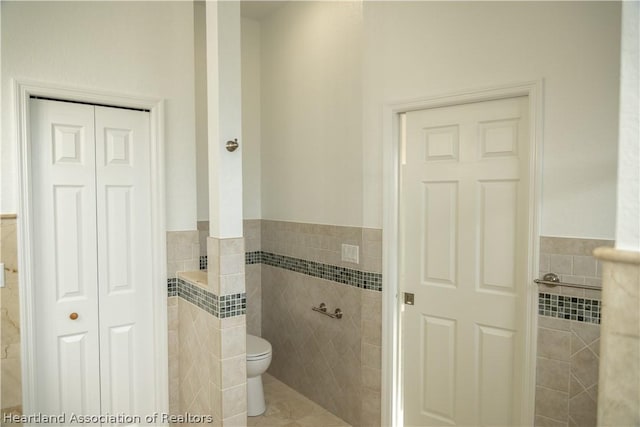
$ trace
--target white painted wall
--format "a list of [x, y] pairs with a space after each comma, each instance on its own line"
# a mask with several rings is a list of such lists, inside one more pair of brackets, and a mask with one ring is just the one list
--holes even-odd
[[382, 226], [382, 112], [384, 104], [433, 95], [544, 78], [545, 86], [543, 204], [542, 234], [556, 236], [613, 239], [615, 229], [619, 59], [620, 3], [607, 2], [387, 2], [341, 3], [291, 2], [262, 20], [262, 218], [375, 227]]
[[462, 90], [544, 78], [545, 84], [543, 203], [542, 235], [613, 239], [615, 227], [619, 60], [620, 3], [609, 2], [365, 2], [364, 123], [363, 173], [364, 179], [363, 226], [380, 228], [382, 207], [381, 139], [381, 111], [385, 103]]
[[362, 2], [291, 2], [269, 15], [262, 23], [262, 143], [261, 147], [262, 167], [262, 218], [268, 219], [358, 226], [362, 224], [362, 93], [361, 89], [362, 15]]
[[640, 252], [640, 77], [640, 2], [624, 2], [623, 7], [621, 50], [620, 118], [619, 144], [620, 148], [618, 175], [618, 193], [616, 239], [616, 249]]
[[198, 221], [205, 221], [209, 220], [208, 167], [208, 161], [207, 84], [206, 41], [206, 3], [202, 1], [194, 1], [194, 25], [195, 83], [195, 123], [196, 157], [197, 195], [197, 215]]
[[243, 150], [243, 213], [244, 219], [261, 219], [261, 107], [260, 96], [261, 84], [260, 43], [260, 24], [252, 19], [242, 18], [241, 23], [242, 55], [242, 118]]
[[193, 7], [191, 2], [2, 2], [2, 160], [2, 197], [0, 211], [4, 213], [16, 213], [17, 207], [16, 142], [13, 103], [11, 79], [25, 79], [68, 86], [166, 99], [166, 126], [165, 130], [166, 152], [167, 230], [196, 230], [196, 182], [195, 169]]

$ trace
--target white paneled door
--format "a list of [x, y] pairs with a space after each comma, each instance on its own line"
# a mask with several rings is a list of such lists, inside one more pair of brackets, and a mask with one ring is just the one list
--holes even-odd
[[521, 97], [423, 110], [406, 113], [404, 146], [401, 170], [401, 254], [400, 281], [401, 291], [415, 294], [415, 305], [403, 305], [401, 346], [403, 379], [404, 421], [407, 426], [432, 426], [455, 425], [475, 426], [496, 425], [510, 426], [519, 424], [524, 372], [523, 359], [527, 273], [529, 254], [529, 183], [528, 98]]
[[155, 409], [154, 317], [152, 311], [152, 289], [150, 175], [150, 125], [148, 112], [55, 101], [32, 99], [30, 103], [31, 125], [33, 252], [35, 303], [35, 369], [36, 411], [46, 414], [117, 414], [140, 415], [152, 414]]

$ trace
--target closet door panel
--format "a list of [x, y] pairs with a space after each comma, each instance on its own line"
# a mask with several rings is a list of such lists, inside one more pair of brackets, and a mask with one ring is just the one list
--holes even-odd
[[103, 412], [145, 415], [154, 412], [155, 366], [155, 351], [163, 351], [153, 347], [152, 277], [151, 250], [152, 238], [151, 234], [150, 175], [149, 159], [150, 153], [149, 113], [145, 112], [96, 106], [96, 171], [97, 219], [99, 265], [98, 272], [100, 304], [102, 404]]
[[63, 414], [94, 415], [100, 412], [99, 346], [97, 314], [98, 313], [95, 165], [94, 106], [32, 99], [30, 105], [32, 234], [33, 278], [35, 301], [34, 315], [36, 392], [34, 406], [38, 412], [49, 414]]

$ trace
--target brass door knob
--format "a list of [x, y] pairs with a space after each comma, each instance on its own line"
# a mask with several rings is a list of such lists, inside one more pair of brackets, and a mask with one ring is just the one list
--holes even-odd
[[74, 312], [70, 314], [69, 317], [72, 320], [76, 320], [78, 318], [78, 314], [75, 312]]

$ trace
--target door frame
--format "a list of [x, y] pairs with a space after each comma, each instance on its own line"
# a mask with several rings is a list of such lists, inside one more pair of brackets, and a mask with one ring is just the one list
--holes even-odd
[[164, 121], [164, 100], [105, 92], [96, 90], [73, 88], [53, 84], [13, 79], [13, 88], [17, 145], [18, 195], [18, 260], [20, 275], [21, 360], [22, 368], [22, 397], [23, 413], [33, 413], [35, 398], [35, 353], [28, 350], [35, 347], [34, 317], [35, 313], [35, 295], [33, 263], [33, 213], [32, 209], [30, 117], [29, 101], [32, 96], [110, 106], [150, 110], [150, 146], [152, 253], [152, 277], [153, 289], [154, 343], [159, 358], [155, 373], [158, 383], [162, 385], [154, 390], [157, 412], [168, 412], [168, 349], [167, 326], [166, 256], [165, 208]]
[[[528, 234], [530, 259], [527, 268], [528, 277], [533, 278], [537, 276], [539, 257], [543, 131], [543, 79], [527, 82], [441, 94], [387, 104], [383, 108], [383, 263], [382, 330], [382, 425], [403, 426], [403, 405], [400, 348], [400, 324], [401, 306], [399, 280], [400, 163], [400, 114], [412, 111], [524, 96], [528, 96], [530, 128], [529, 132], [530, 146], [530, 205]], [[523, 400], [520, 425], [532, 425], [534, 421], [538, 290], [532, 279], [526, 291], [527, 323], [524, 328], [526, 349], [524, 361], [525, 373], [522, 396]]]

